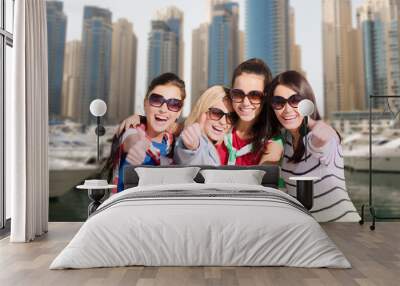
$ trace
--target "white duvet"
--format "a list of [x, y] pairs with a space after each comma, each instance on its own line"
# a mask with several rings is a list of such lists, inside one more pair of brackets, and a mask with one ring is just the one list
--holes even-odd
[[97, 212], [86, 221], [72, 240], [51, 264], [50, 269], [104, 267], [136, 265], [155, 266], [273, 266], [318, 267], [349, 268], [350, 264], [315, 220], [295, 199], [276, 189], [250, 185], [214, 184], [195, 184], [187, 184], [138, 187], [132, 188], [111, 197], [100, 206]]

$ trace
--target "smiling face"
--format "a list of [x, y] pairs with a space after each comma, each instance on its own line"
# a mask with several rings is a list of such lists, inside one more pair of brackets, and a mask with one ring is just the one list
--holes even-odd
[[[233, 88], [242, 90], [246, 94], [252, 91], [257, 91], [264, 92], [264, 77], [265, 76], [251, 73], [242, 73], [235, 79]], [[249, 100], [247, 95], [241, 103], [231, 102], [234, 110], [242, 121], [249, 122], [254, 120], [261, 112], [262, 104], [252, 104]]]
[[[150, 105], [148, 97], [144, 102], [144, 111], [145, 111], [148, 129], [156, 133], [160, 133], [166, 131], [177, 119], [181, 115], [182, 109], [177, 112], [171, 111], [167, 108], [167, 104], [163, 103], [160, 107], [157, 107]], [[157, 94], [163, 96], [165, 100], [172, 99], [176, 99], [181, 100], [182, 98], [180, 89], [174, 85], [169, 84], [167, 85], [159, 85], [154, 88], [149, 94]]]
[[[290, 131], [295, 132], [299, 129], [301, 125], [303, 120], [303, 116], [299, 115], [298, 108], [294, 108], [287, 103], [282, 109], [278, 110], [274, 110], [276, 116], [279, 121], [284, 128]], [[295, 91], [283, 85], [278, 85], [274, 91], [273, 96], [279, 96], [283, 97], [287, 99], [296, 93]]]
[[[215, 120], [211, 119], [211, 116], [209, 112], [207, 112], [207, 116], [204, 125], [204, 132], [211, 141], [218, 142], [223, 140], [225, 134], [229, 129], [231, 126], [231, 124], [227, 123], [226, 116], [224, 116], [218, 120]], [[232, 106], [229, 100], [225, 99], [223, 99], [211, 106], [209, 107], [214, 108], [221, 109], [224, 113], [228, 113], [233, 112]]]

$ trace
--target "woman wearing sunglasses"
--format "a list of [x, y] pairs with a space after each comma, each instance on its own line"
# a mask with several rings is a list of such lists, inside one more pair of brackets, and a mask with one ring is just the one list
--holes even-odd
[[[303, 119], [298, 110], [298, 106], [301, 100], [308, 99], [316, 105], [313, 90], [305, 78], [299, 73], [295, 71], [288, 71], [280, 74], [273, 80], [268, 89], [267, 95], [269, 100], [266, 106], [273, 109], [268, 113], [274, 114], [272, 123], [281, 127], [284, 141], [284, 156], [282, 162], [281, 174], [284, 179], [288, 193], [294, 196], [296, 195], [296, 183], [289, 180], [289, 177], [296, 176], [319, 177], [320, 179], [314, 182], [314, 206], [311, 212], [318, 221], [359, 221], [359, 216], [347, 193], [344, 174], [342, 150], [338, 133], [329, 125], [322, 121], [317, 109], [309, 118], [308, 135], [303, 132]], [[304, 136], [308, 137], [308, 146], [309, 153], [305, 160]]]
[[221, 159], [221, 164], [226, 165], [255, 165], [267, 163], [277, 164], [280, 160], [283, 150], [282, 143], [279, 136], [275, 137], [273, 136], [279, 133], [277, 127], [274, 128], [270, 123], [270, 114], [266, 112], [263, 103], [265, 100], [265, 90], [272, 78], [271, 73], [268, 67], [262, 60], [253, 58], [242, 63], [235, 69], [232, 80], [232, 88], [229, 95], [232, 102], [233, 109], [237, 115], [237, 119], [234, 123], [232, 128], [225, 137], [224, 143], [216, 147]]
[[166, 165], [172, 163], [172, 153], [174, 142], [173, 134], [169, 131], [171, 127], [180, 116], [186, 95], [184, 82], [179, 77], [172, 73], [165, 73], [153, 79], [148, 89], [144, 100], [145, 122], [139, 126], [127, 128], [121, 136], [116, 136], [120, 147], [115, 151], [116, 147], [112, 147], [112, 152], [111, 157], [113, 161], [114, 176], [113, 183], [118, 182], [118, 191], [123, 191], [123, 168], [126, 164], [139, 165]]
[[212, 165], [216, 166], [221, 165], [220, 159], [215, 147], [221, 144], [226, 133], [230, 128], [235, 115], [232, 109], [231, 102], [227, 95], [227, 91], [221, 86], [213, 86], [206, 90], [199, 98], [185, 122], [185, 126], [181, 134], [176, 143], [174, 153], [174, 160], [176, 164], [189, 165]]

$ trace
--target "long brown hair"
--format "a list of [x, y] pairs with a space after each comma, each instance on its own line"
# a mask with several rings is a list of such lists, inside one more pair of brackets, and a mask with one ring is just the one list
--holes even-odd
[[[253, 145], [252, 152], [260, 152], [263, 148], [264, 143], [277, 133], [277, 128], [270, 125], [270, 119], [271, 115], [265, 109], [264, 103], [261, 106], [261, 111], [251, 129], [251, 133], [253, 136], [252, 141]], [[262, 60], [257, 58], [252, 58], [243, 62], [237, 66], [233, 73], [232, 81], [231, 83], [233, 87], [237, 77], [244, 73], [260, 75], [264, 77], [264, 92], [272, 79], [272, 75], [270, 70], [266, 63]]]
[[[278, 85], [282, 85], [289, 88], [294, 91], [300, 95], [305, 99], [309, 99], [313, 102], [315, 107], [314, 112], [310, 117], [315, 120], [320, 120], [321, 118], [316, 106], [316, 101], [314, 93], [311, 86], [303, 75], [296, 71], [290, 70], [292, 71], [287, 71], [280, 74], [275, 77], [270, 84], [267, 89], [267, 100], [265, 104], [269, 114], [274, 114], [271, 117], [271, 125], [283, 127], [280, 123], [275, 114], [275, 113], [270, 104], [271, 99], [274, 95], [274, 91]], [[293, 144], [293, 156], [289, 158], [289, 162], [297, 163], [302, 161], [305, 151], [305, 147], [303, 141], [303, 137], [307, 135], [303, 132], [300, 132], [300, 138], [296, 147]]]

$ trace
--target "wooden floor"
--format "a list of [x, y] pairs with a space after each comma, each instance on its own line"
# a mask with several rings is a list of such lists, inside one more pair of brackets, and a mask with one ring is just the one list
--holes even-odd
[[139, 286], [165, 285], [169, 286], [188, 285], [257, 285], [359, 285], [380, 285], [385, 286], [400, 285], [400, 222], [379, 222], [375, 231], [370, 231], [368, 225], [361, 226], [354, 223], [335, 223], [322, 225], [343, 252], [352, 264], [353, 268], [348, 270], [328, 269], [311, 269], [280, 267], [132, 267], [77, 270], [48, 270], [50, 263], [79, 229], [82, 223], [50, 223], [48, 234], [39, 239], [27, 244], [10, 244], [7, 237], [0, 241], [0, 286], [35, 285], [50, 285], [54, 286], [63, 285], [73, 286], [78, 285], [135, 285]]

